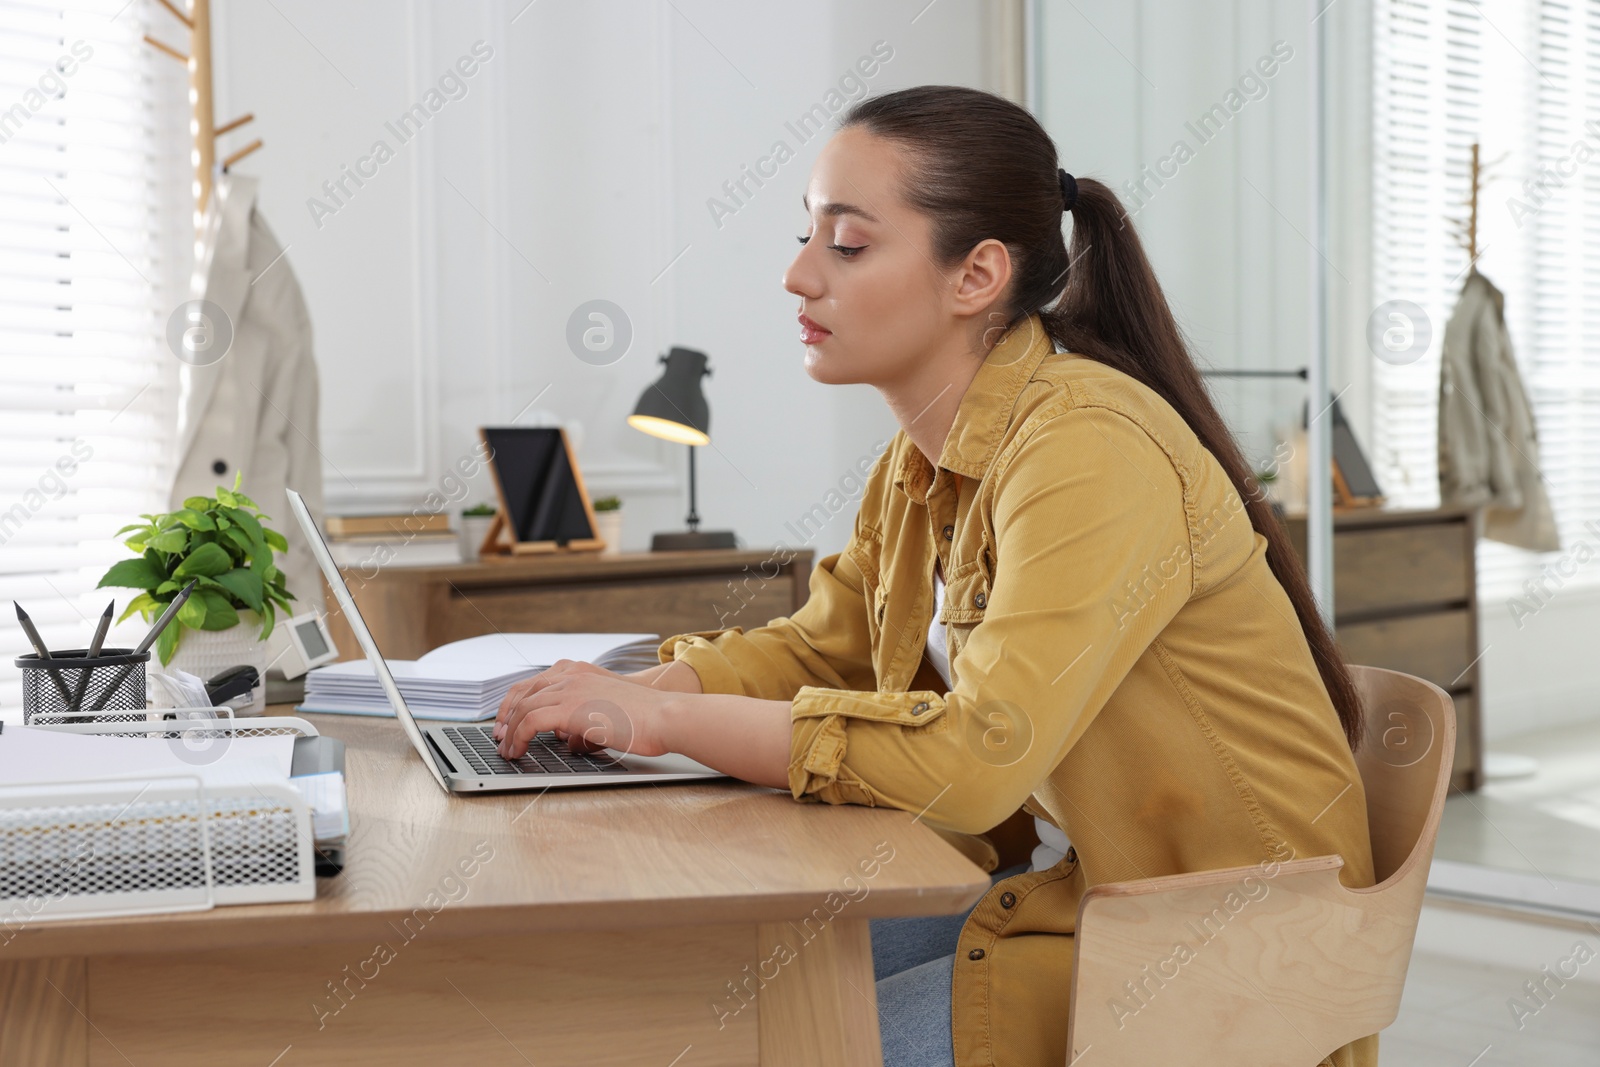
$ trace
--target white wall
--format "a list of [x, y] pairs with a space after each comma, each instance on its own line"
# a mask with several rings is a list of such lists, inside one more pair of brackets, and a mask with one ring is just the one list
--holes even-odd
[[[1066, 170], [1105, 181], [1121, 196], [1200, 364], [1217, 369], [1296, 369], [1309, 364], [1310, 219], [1307, 119], [1312, 66], [1308, 33], [1298, 5], [1260, 0], [1089, 0], [1067, 5], [1043, 0], [1037, 4], [1039, 115], [1057, 143]], [[1275, 425], [1297, 423], [1307, 394], [1303, 381], [1242, 381], [1212, 378], [1212, 392], [1250, 459], [1259, 467], [1273, 455]], [[1200, 127], [1201, 117], [1216, 104], [1228, 112], [1227, 122]]]
[[[686, 507], [685, 451], [629, 429], [623, 419], [657, 372], [656, 356], [677, 343], [709, 353], [713, 445], [700, 451], [700, 508], [705, 528], [734, 528], [748, 545], [800, 544], [784, 523], [805, 514], [895, 425], [873, 390], [818, 386], [803, 373], [793, 299], [780, 285], [805, 220], [799, 201], [822, 136], [803, 144], [784, 126], [829, 92], [880, 39], [895, 53], [869, 83], [873, 92], [933, 81], [986, 85], [984, 6], [979, 0], [943, 0], [918, 14], [919, 4], [838, 1], [800, 6], [678, 0], [561, 4], [504, 0], [279, 2], [218, 7], [218, 122], [250, 110], [265, 147], [238, 167], [263, 178], [262, 205], [305, 289], [315, 327], [324, 401], [321, 434], [330, 509], [353, 511], [415, 506], [449, 483], [450, 464], [470, 451], [477, 425], [556, 420], [573, 427], [590, 491], [625, 498], [625, 548], [645, 547], [653, 530], [681, 528]], [[567, 319], [580, 304], [601, 297], [622, 307], [635, 335], [626, 355], [609, 367], [580, 362], [565, 343]], [[407, 144], [385, 128], [482, 40], [494, 53]], [[783, 138], [796, 155], [718, 226], [706, 202]], [[395, 155], [319, 225], [307, 203], [362, 157], [382, 138]], [[814, 540], [822, 553], [842, 547], [854, 508], [846, 508]], [[469, 500], [491, 496], [488, 480], [478, 477]]]

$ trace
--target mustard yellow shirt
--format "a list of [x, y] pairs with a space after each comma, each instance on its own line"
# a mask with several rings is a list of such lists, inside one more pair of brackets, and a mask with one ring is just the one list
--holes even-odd
[[[952, 1026], [957, 1067], [1064, 1064], [1074, 925], [1080, 898], [1089, 885], [1338, 853], [1345, 859], [1341, 880], [1351, 888], [1374, 884], [1365, 799], [1354, 760], [1289, 598], [1265, 562], [1266, 547], [1224, 471], [1171, 406], [1132, 377], [1086, 357], [1056, 352], [1035, 316], [994, 347], [964, 396], [936, 468], [901, 431], [871, 471], [847, 547], [817, 564], [803, 608], [746, 633], [740, 627], [670, 638], [660, 656], [690, 663], [706, 691], [792, 701], [790, 787], [796, 800], [888, 806], [913, 812], [951, 835], [981, 835], [1023, 806], [1065, 830], [1075, 848], [1054, 868], [1004, 879], [982, 898], [961, 930], [952, 989]], [[947, 692], [925, 657], [936, 558], [947, 583], [943, 608], [953, 685]], [[1345, 1067], [1376, 1065], [1375, 1034], [1339, 1050], [1324, 1063]], [[1121, 990], [1094, 990], [1095, 1010], [1136, 1015], [1140, 1003]]]

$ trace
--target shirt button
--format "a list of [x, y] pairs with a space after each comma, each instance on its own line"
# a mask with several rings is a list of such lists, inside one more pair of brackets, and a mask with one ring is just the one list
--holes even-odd
[[982, 609], [986, 607], [987, 598], [985, 593], [979, 592], [974, 598], [974, 603], [977, 608]]
[[1069, 845], [1064, 858], [1069, 862], [1076, 862], [1077, 858], [1077, 854], [1074, 847]]
[[985, 955], [985, 951], [981, 948], [974, 948], [969, 953], [969, 959], [975, 961], [983, 959]]
[[1004, 892], [1000, 898], [1000, 903], [1003, 908], [1009, 909], [1014, 906], [1016, 899], [1015, 895], [1010, 892]]
[[919, 715], [929, 710], [930, 705], [926, 702], [920, 702], [911, 709], [912, 715]]
[[953, 540], [953, 525], [946, 525], [943, 529], [943, 535], [946, 540], [949, 541]]

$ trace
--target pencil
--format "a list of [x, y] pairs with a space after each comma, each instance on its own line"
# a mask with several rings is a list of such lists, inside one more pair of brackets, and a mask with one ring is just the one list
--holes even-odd
[[[19, 623], [41, 661], [52, 661], [53, 658], [27, 613], [21, 607], [15, 600], [14, 605]], [[72, 698], [59, 672], [53, 668], [46, 668], [68, 710], [72, 707]]]
[[[88, 648], [85, 658], [91, 659], [99, 655], [113, 616], [114, 600], [107, 607], [101, 618]], [[93, 668], [81, 668], [69, 711], [81, 711], [81, 706]]]
[[[189, 597], [198, 584], [198, 579], [192, 579], [173, 599], [165, 610], [135, 649], [135, 655], [147, 652], [164, 630], [176, 616], [179, 610]], [[112, 683], [102, 694], [91, 711], [100, 711], [137, 665], [130, 663], [119, 670]]]

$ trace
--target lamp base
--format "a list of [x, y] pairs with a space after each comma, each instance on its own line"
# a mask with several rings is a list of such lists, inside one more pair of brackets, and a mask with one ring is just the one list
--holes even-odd
[[657, 533], [653, 535], [651, 547], [652, 551], [679, 551], [733, 549], [737, 547], [734, 533], [730, 531], [685, 531], [669, 533]]

